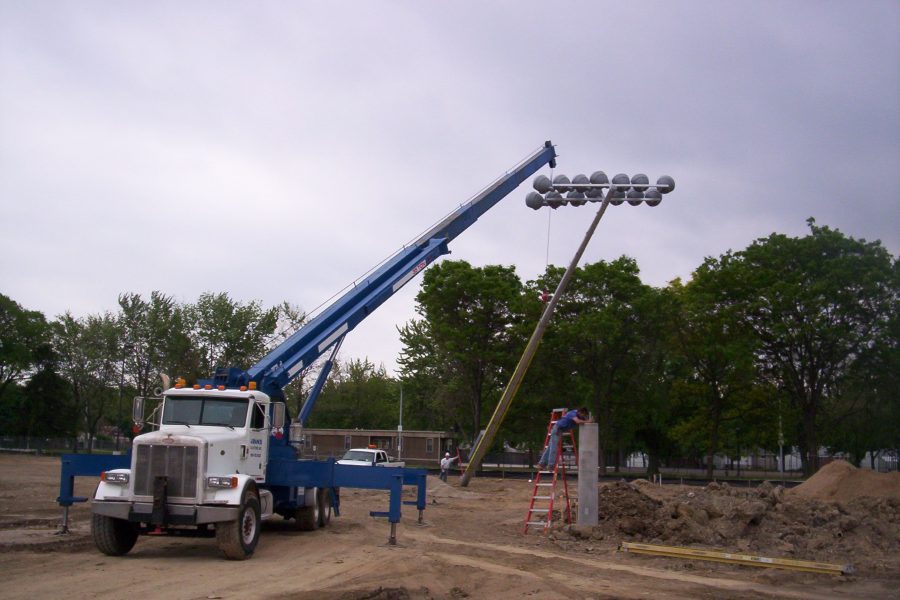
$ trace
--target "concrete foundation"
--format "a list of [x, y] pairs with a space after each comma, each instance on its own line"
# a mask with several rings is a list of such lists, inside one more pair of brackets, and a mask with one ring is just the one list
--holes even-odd
[[599, 428], [597, 423], [584, 423], [579, 425], [578, 448], [578, 500], [576, 524], [580, 526], [596, 526], [598, 522], [598, 487], [599, 441]]

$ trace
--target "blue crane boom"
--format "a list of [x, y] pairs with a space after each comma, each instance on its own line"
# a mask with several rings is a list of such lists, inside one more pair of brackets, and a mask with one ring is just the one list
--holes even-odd
[[233, 387], [255, 382], [258, 389], [271, 396], [281, 397], [283, 388], [313, 362], [331, 349], [333, 354], [323, 367], [299, 418], [300, 423], [305, 423], [331, 367], [337, 349], [344, 336], [435, 259], [450, 252], [447, 245], [525, 180], [545, 165], [555, 166], [556, 152], [551, 142], [547, 140], [544, 145], [492, 184], [470, 201], [462, 205], [412, 243], [402, 249], [364, 280], [358, 283], [321, 313], [309, 321], [256, 364], [246, 371], [235, 368], [218, 369], [211, 383]]

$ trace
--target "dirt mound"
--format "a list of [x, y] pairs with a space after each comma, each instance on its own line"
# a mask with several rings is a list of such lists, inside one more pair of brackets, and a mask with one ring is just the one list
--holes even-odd
[[429, 477], [427, 483], [427, 492], [428, 502], [430, 503], [437, 499], [445, 499], [449, 498], [460, 499], [476, 499], [483, 496], [477, 492], [461, 488], [457, 485], [444, 482], [436, 477]]
[[658, 534], [654, 517], [663, 503], [644, 494], [637, 486], [623, 482], [617, 482], [612, 484], [602, 486], [598, 493], [599, 518], [610, 523], [615, 523], [619, 530], [629, 535], [636, 535], [653, 536]]
[[862, 497], [892, 499], [900, 500], [900, 472], [878, 473], [859, 469], [846, 461], [838, 460], [827, 464], [801, 485], [789, 491], [789, 494], [811, 499], [843, 502]]
[[599, 489], [598, 524], [591, 532], [569, 530], [576, 537], [613, 541], [634, 541], [676, 546], [693, 546], [769, 556], [813, 560], [841, 564], [851, 563], [861, 572], [898, 573], [900, 550], [900, 498], [859, 496], [842, 503], [786, 494], [783, 488], [767, 482], [755, 488], [737, 488], [721, 483], [712, 483], [703, 488], [677, 485], [658, 487], [649, 484], [618, 482], [604, 485]]

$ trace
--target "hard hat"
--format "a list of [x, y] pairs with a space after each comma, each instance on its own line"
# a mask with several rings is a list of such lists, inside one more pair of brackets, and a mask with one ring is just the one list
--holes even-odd
[[448, 452], [446, 452], [445, 455], [445, 457], [450, 457], [450, 453]]

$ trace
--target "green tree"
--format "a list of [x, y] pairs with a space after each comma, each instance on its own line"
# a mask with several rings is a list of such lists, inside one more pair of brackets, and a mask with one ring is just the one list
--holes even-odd
[[87, 434], [87, 448], [91, 450], [100, 424], [118, 397], [118, 387], [120, 379], [120, 363], [121, 331], [113, 315], [108, 313], [77, 319], [67, 312], [53, 323], [54, 337], [54, 347], [59, 358], [60, 373], [68, 380], [81, 425], [78, 429]]
[[[529, 452], [529, 464], [533, 465], [542, 452], [548, 429], [550, 410], [563, 407], [574, 408], [585, 402], [579, 402], [578, 398], [587, 397], [583, 379], [573, 377], [569, 353], [557, 351], [559, 343], [555, 341], [559, 334], [555, 321], [551, 321], [537, 350], [514, 400], [510, 406], [498, 434], [497, 439]], [[543, 295], [546, 289], [555, 289], [565, 270], [551, 265], [542, 276], [535, 280], [526, 282], [518, 299], [512, 306], [514, 318], [510, 332], [510, 365], [518, 363], [547, 305], [547, 301]]]
[[709, 268], [723, 271], [729, 290], [729, 299], [740, 310], [742, 325], [754, 335], [758, 343], [756, 365], [761, 375], [787, 397], [801, 417], [797, 434], [805, 474], [817, 471], [821, 429], [835, 416], [826, 412], [827, 404], [839, 394], [858, 359], [886, 326], [896, 297], [895, 262], [880, 243], [854, 239], [827, 227], [819, 227], [809, 219], [810, 235], [794, 239], [778, 233], [756, 241], [743, 251], [727, 254], [709, 264]]
[[[679, 449], [671, 434], [674, 417], [672, 403], [672, 386], [681, 365], [673, 339], [674, 323], [677, 311], [675, 295], [668, 289], [658, 289], [647, 286], [633, 304], [637, 317], [635, 328], [640, 341], [633, 353], [634, 364], [631, 370], [632, 378], [629, 384], [632, 401], [626, 412], [628, 428], [632, 430], [637, 449], [645, 451], [649, 457], [647, 474], [658, 473], [659, 463], [667, 461], [677, 454]], [[620, 465], [631, 448], [629, 444], [620, 443], [616, 466]]]
[[24, 387], [24, 395], [21, 413], [24, 425], [22, 434], [31, 437], [71, 438], [77, 434], [79, 422], [77, 408], [74, 404], [69, 383], [57, 372], [53, 361], [43, 362]]
[[383, 365], [377, 367], [367, 359], [353, 359], [346, 363], [338, 362], [333, 370], [310, 419], [310, 423], [316, 427], [386, 429], [395, 429], [399, 419], [399, 382], [388, 375]]
[[24, 386], [16, 384], [7, 385], [4, 395], [0, 395], [0, 433], [11, 436], [26, 435], [27, 425], [22, 413], [22, 406], [26, 402], [25, 397]]
[[401, 377], [400, 381], [404, 392], [404, 414], [406, 426], [414, 429], [434, 430], [447, 428], [459, 431], [459, 415], [449, 408], [460, 405], [458, 401], [447, 397], [451, 387], [448, 383], [452, 379], [443, 361], [437, 359], [438, 353], [427, 320], [412, 320], [398, 328], [402, 349], [397, 361], [400, 368]]
[[[118, 301], [120, 309], [117, 318], [121, 333], [118, 356], [122, 364], [122, 378], [131, 384], [137, 395], [146, 396], [159, 384], [158, 376], [163, 373], [173, 376], [186, 375], [195, 375], [189, 339], [183, 309], [170, 297], [155, 290], [146, 301], [139, 294], [127, 293], [119, 296]], [[120, 381], [120, 386], [124, 385], [125, 381]]]
[[875, 469], [875, 460], [882, 451], [900, 449], [900, 396], [896, 393], [900, 386], [900, 312], [895, 296], [888, 324], [872, 342], [862, 352], [852, 368], [851, 374], [841, 386], [840, 392], [828, 408], [837, 416], [830, 423], [824, 435], [824, 440], [832, 451], [849, 453], [854, 464], [859, 465], [868, 452], [870, 457], [871, 467]]
[[675, 357], [684, 363], [675, 391], [682, 416], [673, 431], [684, 449], [700, 449], [705, 456], [707, 477], [713, 477], [714, 456], [728, 448], [723, 427], [736, 432], [743, 418], [744, 408], [757, 383], [754, 361], [755, 339], [740, 327], [740, 316], [733, 306], [723, 300], [728, 291], [722, 272], [714, 268], [708, 260], [694, 274], [690, 284], [683, 286], [677, 281], [670, 284], [670, 288], [679, 301], [674, 324]]
[[29, 311], [5, 295], [0, 294], [0, 398], [10, 384], [23, 382], [33, 369], [37, 354], [45, 350], [49, 340], [49, 327], [43, 314], [37, 311]]
[[212, 374], [216, 367], [238, 366], [247, 368], [263, 357], [267, 349], [267, 342], [274, 333], [278, 320], [279, 311], [277, 307], [264, 310], [258, 301], [243, 303], [231, 300], [226, 293], [203, 293], [195, 304], [185, 308], [187, 318], [191, 326], [190, 334], [192, 345], [199, 358], [199, 372], [204, 375]]
[[[657, 415], [646, 412], [651, 401], [660, 400], [658, 384], [662, 379], [658, 369], [662, 368], [660, 349], [654, 337], [660, 335], [659, 299], [653, 289], [641, 282], [637, 265], [632, 258], [622, 257], [611, 262], [600, 261], [578, 269], [564, 298], [560, 299], [552, 327], [536, 360], [551, 362], [562, 379], [556, 385], [555, 405], [588, 406], [597, 420], [600, 438], [601, 467], [606, 467], [606, 452], [614, 453], [616, 467], [628, 451], [642, 442], [653, 455], [652, 468], [656, 468], [659, 455], [667, 446], [654, 436], [657, 428], [651, 419]], [[555, 273], [551, 272], [549, 279], [538, 284], [544, 289], [553, 289]]]
[[[441, 375], [438, 397], [444, 404], [444, 413], [456, 415], [454, 426], [466, 437], [473, 440], [482, 426], [482, 413], [489, 399], [496, 399], [505, 383], [505, 375], [510, 367], [510, 327], [515, 317], [512, 308], [520, 293], [521, 285], [513, 267], [492, 265], [477, 268], [464, 261], [443, 261], [426, 271], [417, 299], [417, 311], [427, 323], [431, 364], [437, 365], [432, 371]], [[422, 349], [404, 347], [404, 352], [410, 356], [423, 356]], [[413, 375], [402, 362], [402, 375], [407, 379]], [[409, 336], [403, 343], [417, 341]]]

